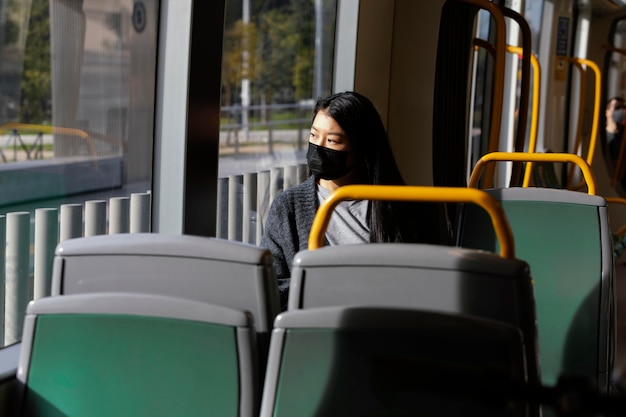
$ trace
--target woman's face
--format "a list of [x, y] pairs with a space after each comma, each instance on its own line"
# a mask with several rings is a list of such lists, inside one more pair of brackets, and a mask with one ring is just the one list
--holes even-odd
[[[318, 177], [318, 184], [325, 188], [333, 190], [339, 186], [352, 183], [354, 179], [354, 172], [352, 172], [353, 162], [353, 155], [349, 138], [339, 124], [324, 110], [319, 110], [312, 123], [309, 140], [310, 144], [316, 145], [319, 149], [309, 147], [307, 154], [307, 161], [310, 171]], [[322, 152], [325, 148], [326, 152]]]
[[329, 116], [325, 110], [320, 110], [316, 115], [312, 123], [309, 141], [315, 145], [324, 147], [339, 151], [351, 151], [349, 139], [341, 127], [333, 118]]

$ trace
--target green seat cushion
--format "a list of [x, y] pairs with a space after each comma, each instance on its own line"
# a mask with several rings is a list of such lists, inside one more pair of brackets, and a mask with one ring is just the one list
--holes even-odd
[[27, 385], [26, 404], [26, 415], [35, 416], [100, 417], [109, 416], [191, 416], [202, 415], [237, 416], [239, 403], [238, 398], [239, 384], [235, 328], [200, 322], [163, 318], [117, 315], [99, 315], [51, 314], [38, 316]]

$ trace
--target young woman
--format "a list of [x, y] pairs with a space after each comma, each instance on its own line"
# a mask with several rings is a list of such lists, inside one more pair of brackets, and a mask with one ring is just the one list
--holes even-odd
[[[404, 185], [403, 179], [396, 164], [383, 123], [372, 102], [362, 95], [355, 92], [342, 92], [318, 100], [315, 107], [307, 155], [310, 177], [306, 181], [279, 194], [273, 202], [268, 215], [261, 244], [272, 252], [281, 295], [281, 303], [286, 306], [292, 259], [297, 252], [308, 248], [308, 239], [315, 214], [321, 202], [340, 186], [352, 184]], [[332, 245], [374, 242], [410, 242], [439, 243], [439, 229], [433, 216], [439, 217], [433, 206], [363, 200], [359, 201], [347, 201], [340, 203], [333, 213], [326, 234], [326, 243]], [[426, 227], [418, 227], [418, 223], [423, 220], [427, 217]]]

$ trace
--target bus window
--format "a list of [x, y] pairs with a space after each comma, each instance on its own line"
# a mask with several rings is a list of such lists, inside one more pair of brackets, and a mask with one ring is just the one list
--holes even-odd
[[85, 0], [77, 3], [58, 0], [16, 0], [7, 3], [1, 9], [4, 34], [0, 39], [0, 52], [3, 64], [0, 68], [0, 179], [5, 191], [0, 201], [0, 214], [43, 207], [57, 207], [63, 203], [129, 195], [130, 191], [147, 192], [151, 182], [154, 112], [156, 49], [159, 3], [153, 0]]
[[[151, 188], [157, 41], [159, 0], [12, 0], [1, 4], [0, 11], [0, 172], [0, 183], [3, 191], [0, 197], [0, 215], [16, 212], [27, 212], [34, 218], [36, 208], [58, 209], [65, 204], [129, 196], [133, 193], [147, 193]], [[22, 318], [28, 299], [7, 294], [15, 310], [5, 316], [17, 317], [12, 323], [4, 322], [4, 346], [18, 341], [21, 335]], [[29, 276], [32, 288], [33, 260], [31, 252]], [[33, 288], [18, 291], [32, 297]], [[14, 278], [7, 273], [7, 289]]]
[[626, 188], [625, 172], [626, 162], [626, 149], [623, 145], [624, 126], [625, 122], [624, 113], [624, 97], [626, 97], [626, 19], [621, 18], [611, 24], [612, 30], [609, 36], [610, 44], [605, 46], [604, 77], [605, 81], [604, 85], [606, 98], [601, 115], [604, 123], [600, 130], [603, 146], [603, 152], [611, 177], [611, 185], [619, 194], [623, 195]]
[[337, 0], [265, 2], [250, 0], [227, 0], [222, 69], [222, 87], [219, 178], [237, 174], [267, 170], [273, 167], [304, 162], [313, 106], [316, 99], [331, 93]]

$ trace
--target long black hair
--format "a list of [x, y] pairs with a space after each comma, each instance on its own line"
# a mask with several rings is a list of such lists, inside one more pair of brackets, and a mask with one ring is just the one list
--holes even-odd
[[[313, 120], [318, 112], [323, 110], [339, 124], [348, 137], [355, 165], [357, 181], [361, 184], [386, 185], [406, 185], [396, 163], [383, 122], [373, 103], [367, 97], [355, 92], [340, 92], [318, 100], [314, 109]], [[407, 205], [383, 201], [372, 201], [369, 206], [368, 218], [371, 242], [392, 242], [415, 241], [420, 240], [412, 230], [410, 216]]]

